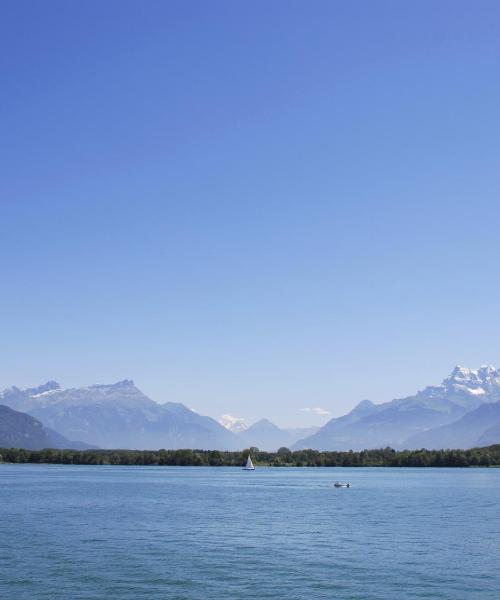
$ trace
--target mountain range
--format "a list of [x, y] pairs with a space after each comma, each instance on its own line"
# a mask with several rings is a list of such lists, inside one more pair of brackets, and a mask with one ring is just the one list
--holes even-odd
[[294, 450], [310, 448], [320, 450], [356, 450], [390, 446], [397, 449], [436, 448], [463, 448], [500, 443], [500, 372], [489, 365], [475, 370], [458, 366], [437, 386], [430, 386], [411, 396], [379, 404], [364, 400], [346, 415], [332, 419], [320, 428], [283, 429], [264, 418], [249, 426], [241, 419], [225, 415], [221, 418], [222, 424], [209, 417], [201, 415], [179, 403], [158, 404], [141, 392], [130, 379], [113, 384], [64, 389], [54, 380], [38, 387], [22, 389], [13, 386], [0, 393], [0, 446], [76, 448], [87, 447], [143, 449], [167, 449], [184, 448], [238, 450], [252, 446], [271, 451], [284, 446]]
[[55, 381], [50, 381], [40, 387], [21, 390], [16, 387], [9, 388], [0, 394], [0, 403], [26, 413], [42, 422], [47, 427], [58, 432], [67, 438], [83, 440], [87, 443], [104, 448], [153, 449], [192, 448], [230, 450], [239, 449], [241, 442], [237, 436], [209, 417], [202, 416], [179, 403], [158, 404], [142, 393], [130, 379], [108, 385], [93, 385], [88, 387], [64, 389]]
[[492, 366], [484, 366], [476, 370], [458, 366], [437, 386], [430, 386], [412, 396], [376, 405], [366, 400], [360, 403], [347, 415], [332, 419], [313, 435], [294, 444], [291, 449], [311, 448], [321, 450], [361, 450], [367, 448], [390, 446], [397, 449], [431, 448], [435, 449], [448, 447], [465, 448], [484, 444], [487, 439], [491, 443], [499, 443], [500, 437], [495, 437], [500, 431], [500, 372]]

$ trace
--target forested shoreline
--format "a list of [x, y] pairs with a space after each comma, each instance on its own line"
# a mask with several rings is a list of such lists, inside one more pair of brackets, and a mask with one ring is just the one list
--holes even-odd
[[286, 448], [281, 448], [276, 452], [265, 452], [252, 447], [241, 452], [228, 452], [212, 450], [192, 450], [188, 449], [174, 450], [143, 451], [135, 450], [66, 450], [54, 449], [34, 450], [11, 448], [0, 449], [0, 462], [12, 463], [94, 465], [191, 466], [231, 466], [242, 467], [249, 453], [257, 466], [288, 467], [439, 467], [500, 467], [500, 444], [491, 446], [466, 450], [408, 450], [396, 451], [391, 448], [356, 451], [339, 451], [323, 452], [312, 450], [291, 451]]

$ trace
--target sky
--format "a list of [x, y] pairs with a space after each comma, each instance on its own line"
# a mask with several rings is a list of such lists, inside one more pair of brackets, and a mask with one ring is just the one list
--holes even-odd
[[156, 402], [177, 401], [214, 418], [226, 413], [254, 421], [264, 416], [283, 426], [318, 425], [347, 411], [364, 398], [380, 403], [440, 382], [456, 365], [500, 364], [499, 267], [500, 245], [500, 2], [463, 0], [244, 1], [4, 0], [0, 6], [0, 387], [38, 385], [52, 378], [69, 387], [131, 379]]

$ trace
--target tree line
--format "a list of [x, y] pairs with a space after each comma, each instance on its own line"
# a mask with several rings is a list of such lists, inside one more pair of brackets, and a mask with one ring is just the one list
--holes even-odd
[[52, 449], [34, 450], [14, 448], [0, 448], [0, 462], [87, 465], [198, 466], [243, 466], [249, 453], [257, 466], [285, 467], [289, 466], [298, 467], [479, 467], [500, 466], [500, 444], [493, 446], [463, 450], [407, 450], [397, 451], [391, 448], [356, 451], [328, 451], [304, 450], [292, 451], [284, 447], [275, 452], [265, 452], [253, 447], [240, 452], [234, 452], [211, 450], [193, 450], [189, 449], [169, 450], [89, 450]]

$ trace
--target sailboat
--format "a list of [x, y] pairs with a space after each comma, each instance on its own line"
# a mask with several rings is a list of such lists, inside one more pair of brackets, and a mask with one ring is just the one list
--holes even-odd
[[245, 467], [243, 467], [243, 470], [247, 470], [251, 471], [255, 470], [255, 468], [251, 459], [251, 458], [249, 454], [247, 460]]

